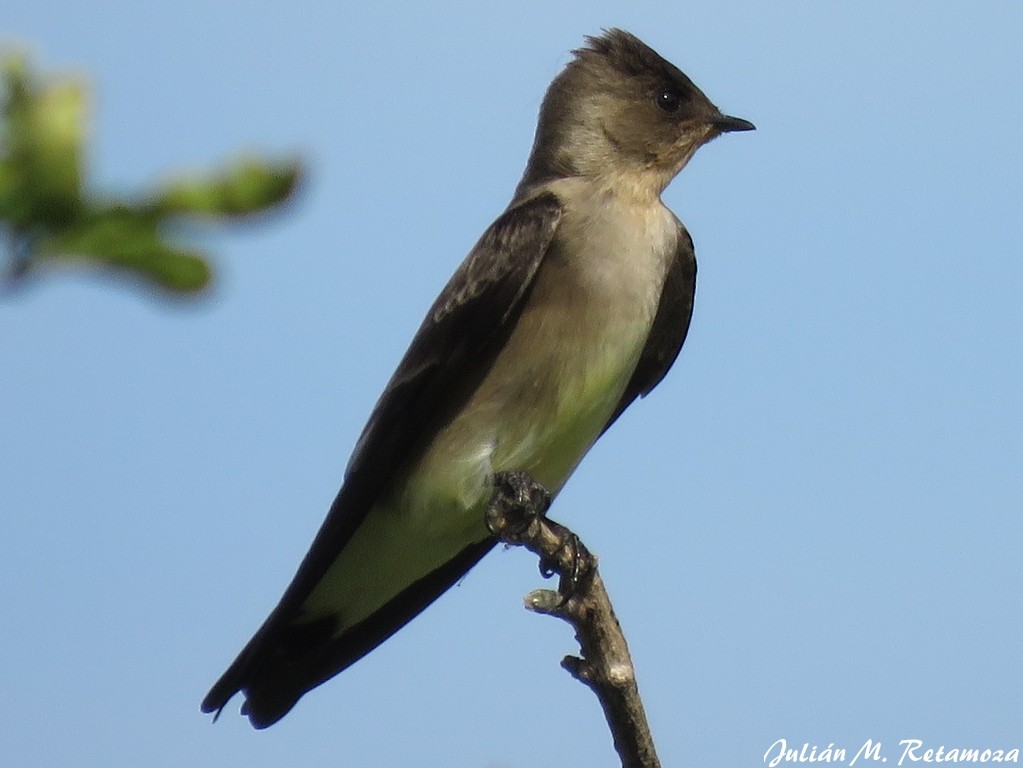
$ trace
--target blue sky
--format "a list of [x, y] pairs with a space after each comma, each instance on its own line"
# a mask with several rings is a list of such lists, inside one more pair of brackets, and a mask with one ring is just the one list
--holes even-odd
[[247, 3], [5, 0], [0, 38], [28, 46], [42, 67], [86, 76], [95, 96], [92, 172], [103, 189], [136, 189], [175, 172], [209, 166], [248, 148], [300, 153], [311, 175], [293, 209], [259, 223], [200, 236], [217, 255], [218, 286], [204, 303], [181, 307], [90, 276], [57, 274], [0, 304], [0, 762], [16, 766], [617, 765], [596, 700], [557, 666], [575, 646], [568, 626], [523, 612], [520, 597], [541, 584], [534, 559], [521, 551], [497, 551], [426, 613], [366, 659], [305, 698], [279, 725], [257, 734], [232, 706], [214, 727], [197, 704], [279, 597], [322, 519], [364, 420], [437, 290], [509, 198], [525, 163], [541, 95], [584, 36], [615, 25], [636, 33], [688, 73], [724, 111], [755, 121], [758, 132], [726, 136], [701, 150], [664, 197], [694, 235], [700, 271], [695, 317], [683, 355], [658, 391], [633, 407], [583, 462], [552, 510], [596, 551], [631, 646], [663, 764], [757, 766], [775, 740], [855, 747], [879, 739], [894, 764], [903, 738], [934, 745], [1023, 748], [1023, 617], [1019, 598], [1023, 524], [1023, 149], [1023, 7], [1009, 3], [730, 4], [602, 3], [433, 4], [417, 11], [401, 4]]

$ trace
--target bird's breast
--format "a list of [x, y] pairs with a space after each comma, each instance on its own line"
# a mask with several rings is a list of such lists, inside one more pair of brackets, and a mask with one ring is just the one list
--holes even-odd
[[[619, 205], [612, 198], [598, 205], [569, 206], [512, 333], [485, 378], [457, 417], [444, 428], [424, 454], [416, 474], [434, 490], [439, 482], [455, 504], [473, 510], [490, 497], [489, 475], [506, 470], [526, 470], [555, 494], [602, 431], [621, 398], [648, 337], [675, 244], [675, 219], [659, 202], [655, 207]], [[423, 512], [429, 515], [429, 504], [418, 492], [427, 489], [415, 482], [407, 488], [424, 501]]]

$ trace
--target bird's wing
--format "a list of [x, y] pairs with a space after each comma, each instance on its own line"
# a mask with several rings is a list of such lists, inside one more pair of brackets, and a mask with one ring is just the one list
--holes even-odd
[[678, 237], [675, 256], [669, 268], [653, 323], [648, 338], [636, 367], [616, 408], [603, 428], [605, 432], [637, 397], [644, 397], [660, 383], [677, 358], [686, 338], [692, 316], [696, 282], [696, 260], [692, 239], [682, 224], [676, 220]]
[[276, 608], [203, 700], [203, 712], [219, 712], [234, 694], [244, 689], [248, 698], [243, 710], [257, 728], [268, 726], [284, 715], [301, 695], [362, 657], [410, 620], [465, 573], [494, 545], [490, 538], [464, 549], [459, 555], [405, 590], [366, 620], [336, 637], [333, 622], [295, 623], [299, 609], [330, 568], [367, 515], [384, 486], [422, 451], [440, 424], [458, 410], [480, 382], [514, 326], [557, 229], [563, 209], [558, 198], [546, 192], [510, 208], [489, 227], [435, 301], [375, 407], [353, 453], [341, 489], [301, 565]]

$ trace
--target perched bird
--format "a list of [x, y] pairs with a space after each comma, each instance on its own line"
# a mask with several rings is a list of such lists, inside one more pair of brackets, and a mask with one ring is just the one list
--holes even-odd
[[532, 152], [510, 205], [482, 236], [435, 301], [375, 407], [349, 461], [340, 492], [281, 601], [202, 702], [202, 711], [219, 713], [237, 691], [246, 695], [242, 711], [256, 728], [268, 727], [286, 714], [303, 694], [339, 673], [388, 638], [449, 588], [496, 544], [484, 521], [496, 474], [522, 471], [555, 496], [589, 448], [635, 399], [652, 391], [673, 364], [685, 339], [693, 308], [696, 268], [692, 239], [659, 196], [699, 147], [725, 132], [753, 130], [750, 122], [722, 114], [682, 72], [633, 35], [614, 29], [588, 40], [550, 86], [542, 104]]

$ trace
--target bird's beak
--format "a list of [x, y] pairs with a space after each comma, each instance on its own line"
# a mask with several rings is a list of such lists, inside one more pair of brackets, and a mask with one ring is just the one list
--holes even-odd
[[710, 122], [722, 133], [755, 130], [755, 125], [744, 119], [719, 113], [718, 115], [712, 118]]

